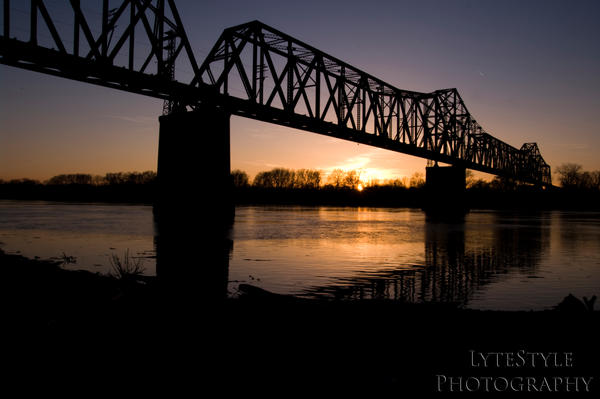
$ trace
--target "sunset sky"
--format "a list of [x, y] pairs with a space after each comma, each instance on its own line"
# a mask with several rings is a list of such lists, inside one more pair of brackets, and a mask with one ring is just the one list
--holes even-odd
[[[545, 159], [553, 168], [565, 162], [580, 163], [585, 170], [600, 170], [600, 129], [595, 119], [600, 109], [600, 1], [538, 1], [220, 1], [177, 1], [178, 7], [197, 59], [202, 61], [225, 28], [257, 19], [400, 88], [424, 92], [453, 87], [458, 89], [470, 112], [489, 133], [517, 148], [525, 142], [537, 142]], [[104, 175], [108, 172], [156, 170], [158, 143], [158, 117], [162, 111], [162, 101], [151, 98], [35, 73], [0, 65], [0, 179], [24, 178], [45, 179], [57, 174], [78, 172]], [[231, 143], [232, 168], [245, 170], [251, 176], [274, 167], [322, 169], [325, 173], [335, 168], [362, 170], [364, 177], [385, 179], [400, 178], [424, 171], [426, 160], [314, 134], [232, 116]], [[26, 2], [10, 2], [15, 14], [27, 9]], [[48, 8], [61, 0], [46, 0]]]

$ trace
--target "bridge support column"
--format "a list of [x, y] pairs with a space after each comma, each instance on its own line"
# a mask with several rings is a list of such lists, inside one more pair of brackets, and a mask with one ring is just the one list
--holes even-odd
[[212, 303], [224, 300], [227, 294], [228, 268], [228, 253], [231, 249], [230, 229], [234, 215], [234, 207], [232, 195], [232, 180], [230, 174], [230, 114], [211, 106], [192, 112], [178, 112], [160, 117], [158, 164], [158, 198], [154, 209], [155, 231], [155, 242], [157, 257], [157, 276], [165, 294], [180, 303]]
[[159, 204], [161, 208], [166, 207], [168, 213], [171, 206], [173, 211], [183, 208], [193, 209], [208, 216], [229, 221], [233, 216], [232, 181], [230, 173], [230, 115], [221, 109], [207, 106], [206, 108], [191, 112], [178, 112], [160, 117], [158, 165]]
[[454, 218], [458, 216], [464, 216], [468, 210], [466, 202], [466, 168], [453, 166], [447, 167], [434, 166], [426, 168], [425, 202], [423, 208], [429, 216]]

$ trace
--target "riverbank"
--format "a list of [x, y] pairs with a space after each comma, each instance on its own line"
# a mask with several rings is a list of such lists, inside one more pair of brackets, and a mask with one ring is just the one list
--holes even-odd
[[[246, 295], [234, 300], [222, 299], [197, 301], [197, 295], [164, 290], [157, 279], [125, 280], [93, 273], [62, 270], [57, 262], [30, 259], [1, 252], [2, 292], [9, 311], [3, 323], [13, 340], [5, 339], [15, 353], [12, 370], [19, 377], [45, 376], [63, 388], [82, 385], [91, 390], [97, 385], [111, 386], [121, 381], [135, 390], [160, 384], [174, 390], [183, 388], [192, 393], [208, 393], [209, 387], [246, 392], [276, 393], [286, 398], [290, 392], [328, 390], [339, 392], [364, 390], [372, 394], [436, 393], [436, 375], [563, 375], [597, 375], [600, 352], [597, 337], [600, 312], [569, 311], [507, 312], [465, 310], [455, 306], [438, 304], [402, 304], [385, 301], [335, 302], [300, 300], [247, 288]], [[470, 350], [488, 352], [501, 351], [572, 352], [576, 365], [567, 369], [536, 367], [475, 369], [469, 362]]]

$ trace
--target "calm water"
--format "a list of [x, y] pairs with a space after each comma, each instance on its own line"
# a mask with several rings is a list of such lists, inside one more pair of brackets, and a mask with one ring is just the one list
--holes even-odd
[[[427, 221], [423, 212], [411, 209], [268, 206], [270, 207], [237, 207], [235, 223], [230, 233], [233, 242], [228, 261], [228, 295], [237, 296], [239, 283], [249, 283], [277, 293], [341, 299], [382, 298], [413, 302], [428, 301], [456, 302], [476, 309], [543, 309], [555, 305], [570, 292], [579, 297], [600, 294], [600, 213], [553, 212], [515, 213], [492, 211], [471, 211], [462, 223], [443, 223]], [[110, 257], [115, 254], [122, 258], [128, 249], [130, 255], [143, 259], [147, 275], [156, 274], [155, 224], [150, 206], [0, 201], [0, 248], [9, 253], [20, 253], [28, 257], [59, 258], [64, 255], [76, 257], [76, 263], [65, 264], [64, 268], [83, 269], [105, 273], [111, 270]]]

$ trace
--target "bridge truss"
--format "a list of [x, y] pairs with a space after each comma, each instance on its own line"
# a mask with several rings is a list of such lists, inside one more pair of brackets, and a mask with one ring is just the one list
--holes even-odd
[[[271, 27], [256, 21], [226, 29], [201, 65], [196, 60], [174, 0], [101, 0], [102, 10], [84, 10], [79, 0], [66, 1], [60, 10], [51, 9], [61, 16], [57, 20], [42, 0], [17, 3], [22, 8], [16, 11], [13, 2], [4, 0], [2, 35], [0, 39], [0, 63], [21, 68], [150, 96], [165, 100], [165, 113], [208, 105], [225, 108], [230, 113], [391, 150], [543, 186], [551, 185], [551, 169], [542, 157], [536, 143], [526, 143], [518, 149], [490, 135], [473, 118], [456, 89], [445, 89], [427, 93], [402, 90]], [[21, 16], [16, 35], [12, 28], [15, 13]], [[184, 80], [175, 74], [182, 69], [187, 70]], [[71, 24], [58, 23], [67, 17]]]

